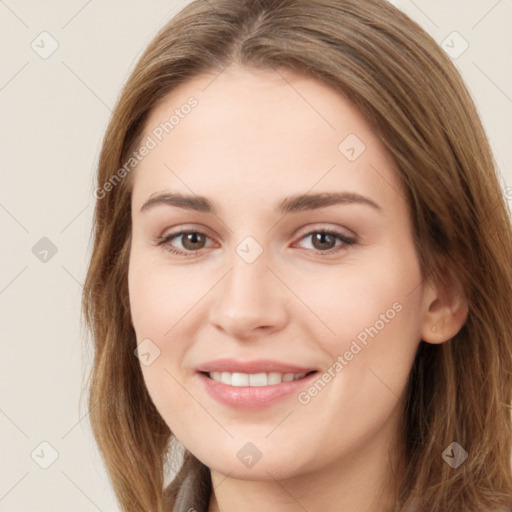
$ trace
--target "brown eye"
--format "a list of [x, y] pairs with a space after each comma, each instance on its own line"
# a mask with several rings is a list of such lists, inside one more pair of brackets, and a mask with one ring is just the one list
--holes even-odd
[[312, 237], [312, 243], [315, 249], [323, 251], [324, 250], [328, 250], [333, 248], [336, 244], [336, 237], [331, 234], [322, 232], [320, 233], [315, 233]]
[[185, 233], [180, 235], [182, 238], [182, 244], [185, 249], [192, 251], [202, 249], [205, 243], [205, 238], [206, 238], [203, 234], [196, 232], [191, 232], [189, 233]]
[[[181, 231], [181, 232], [170, 234], [159, 239], [158, 241], [158, 245], [164, 246], [169, 252], [182, 255], [191, 255], [206, 247], [205, 243], [209, 237], [203, 233], [192, 231]], [[180, 246], [176, 247], [176, 242], [172, 242], [176, 239], [181, 241], [182, 249]]]
[[[313, 231], [304, 236], [301, 240], [311, 240], [310, 244], [312, 249], [320, 254], [334, 252], [345, 249], [349, 246], [355, 245], [358, 241], [354, 238], [348, 237], [342, 233], [330, 230], [319, 230], [317, 231]], [[340, 243], [336, 243], [339, 239]]]

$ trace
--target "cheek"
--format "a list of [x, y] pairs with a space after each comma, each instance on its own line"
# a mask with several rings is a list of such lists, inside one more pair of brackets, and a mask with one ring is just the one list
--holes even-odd
[[391, 260], [384, 275], [378, 273], [373, 276], [378, 284], [373, 291], [369, 288], [365, 290], [364, 297], [360, 304], [360, 312], [353, 311], [354, 318], [344, 339], [345, 359], [352, 359], [343, 371], [343, 393], [352, 394], [369, 407], [376, 410], [392, 406], [404, 394], [420, 338], [421, 328], [421, 297], [420, 290], [421, 274], [415, 258]]
[[[158, 261], [136, 247], [132, 250], [128, 275], [131, 316], [138, 344], [145, 343], [144, 347], [148, 347], [151, 354], [151, 363], [146, 365], [141, 358], [141, 370], [150, 395], [156, 407], [164, 418], [173, 418], [173, 427], [178, 428], [180, 423], [191, 414], [195, 414], [193, 404], [183, 386], [189, 370], [183, 363], [188, 351], [193, 344], [199, 324], [196, 320], [199, 313], [203, 318], [205, 312], [202, 306], [201, 299], [215, 283], [217, 277], [210, 272], [201, 273], [192, 269], [193, 265], [173, 266], [161, 261], [161, 256]], [[176, 407], [184, 414], [178, 415], [173, 413]]]
[[[333, 451], [357, 440], [361, 443], [375, 434], [386, 422], [399, 403], [406, 387], [420, 337], [421, 301], [420, 289], [421, 275], [414, 252], [402, 252], [401, 257], [390, 250], [387, 255], [382, 252], [377, 264], [354, 269], [344, 274], [342, 278], [330, 280], [332, 292], [330, 304], [324, 298], [325, 292], [319, 284], [311, 285], [312, 295], [318, 299], [312, 307], [324, 314], [320, 317], [336, 333], [323, 336], [323, 347], [328, 354], [327, 365], [322, 376], [326, 385], [316, 381], [298, 397], [305, 416], [315, 418], [318, 424], [326, 424], [325, 437], [331, 440], [330, 447]], [[339, 425], [343, 425], [343, 432], [339, 431]]]
[[135, 330], [138, 338], [154, 336], [158, 339], [162, 339], [185, 317], [187, 313], [208, 289], [204, 283], [209, 279], [198, 279], [198, 273], [192, 271], [190, 266], [173, 267], [140, 255], [136, 249], [132, 254], [128, 276], [131, 314]]
[[333, 379], [332, 394], [344, 395], [346, 399], [357, 396], [364, 403], [373, 404], [384, 394], [400, 396], [405, 387], [420, 339], [421, 325], [421, 272], [414, 248], [410, 245], [402, 245], [399, 250], [390, 244], [390, 248], [381, 251], [378, 258], [352, 268], [341, 268], [323, 282], [329, 282], [328, 291], [321, 281], [302, 282], [308, 289], [308, 298], [312, 311], [318, 311], [323, 324], [329, 328], [316, 328], [317, 340], [322, 333], [322, 345], [331, 364], [331, 372], [340, 377]]
[[[143, 378], [148, 392], [155, 407], [171, 429], [179, 431], [183, 422], [190, 422], [196, 413], [179, 383], [182, 379], [180, 372], [180, 365], [185, 347], [180, 343], [169, 344], [169, 340], [180, 328], [174, 326], [185, 313], [183, 293], [177, 291], [175, 279], [172, 284], [163, 272], [155, 272], [155, 267], [142, 260], [135, 251], [132, 255], [128, 276], [131, 315], [139, 349], [142, 355], [139, 359]], [[178, 415], [174, 412], [178, 409], [182, 412]], [[148, 358], [143, 357], [148, 352]]]
[[373, 339], [386, 337], [389, 344], [399, 344], [418, 335], [421, 303], [418, 286], [421, 282], [421, 274], [414, 252], [398, 254], [393, 250], [382, 250], [375, 260], [349, 267], [342, 266], [332, 269], [321, 277], [302, 276], [294, 281], [301, 288], [311, 310], [317, 312], [325, 327], [323, 331], [325, 340], [333, 340], [328, 344], [332, 350], [348, 349], [347, 342], [357, 339], [363, 345]]

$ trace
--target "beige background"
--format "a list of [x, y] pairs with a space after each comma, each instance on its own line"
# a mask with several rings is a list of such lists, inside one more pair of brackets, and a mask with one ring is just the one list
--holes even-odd
[[[32, 0], [0, 0], [0, 33], [1, 73], [0, 77], [1, 159], [0, 219], [3, 245], [0, 273], [0, 296], [2, 355], [0, 359], [1, 390], [0, 399], [0, 512], [118, 510], [89, 427], [85, 395], [79, 401], [83, 377], [88, 369], [89, 357], [80, 328], [80, 295], [89, 253], [89, 235], [93, 210], [93, 176], [102, 137], [118, 93], [140, 53], [161, 26], [187, 2], [156, 0], [140, 2], [113, 0], [55, 0], [51, 3]], [[450, 35], [451, 52], [460, 52], [466, 40], [470, 47], [454, 60], [471, 90], [490, 138], [500, 168], [504, 194], [512, 201], [512, 63], [510, 59], [512, 0], [399, 0], [392, 2], [417, 21], [440, 43], [456, 30], [462, 37]], [[53, 44], [59, 47], [48, 57]]]

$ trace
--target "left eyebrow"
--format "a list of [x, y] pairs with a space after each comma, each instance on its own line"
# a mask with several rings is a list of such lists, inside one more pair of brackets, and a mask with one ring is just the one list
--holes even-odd
[[284, 214], [291, 213], [300, 211], [309, 210], [340, 204], [359, 204], [369, 206], [381, 212], [382, 208], [375, 202], [369, 198], [353, 192], [335, 192], [333, 193], [299, 194], [285, 198], [277, 205], [276, 212]]
[[[287, 197], [280, 201], [276, 207], [276, 213], [285, 214], [308, 210], [312, 210], [339, 204], [359, 204], [369, 206], [378, 211], [382, 211], [381, 207], [371, 199], [356, 193], [350, 192], [337, 192], [333, 193], [299, 194]], [[206, 213], [218, 214], [218, 210], [214, 203], [204, 196], [194, 195], [187, 195], [176, 193], [164, 192], [150, 197], [142, 206], [140, 211], [142, 212], [158, 205], [167, 205], [196, 211]]]

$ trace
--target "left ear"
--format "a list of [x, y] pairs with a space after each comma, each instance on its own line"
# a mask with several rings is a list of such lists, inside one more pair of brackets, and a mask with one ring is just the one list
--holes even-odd
[[468, 305], [463, 293], [457, 283], [453, 280], [448, 280], [443, 284], [434, 284], [433, 280], [428, 280], [424, 289], [423, 304], [423, 311], [421, 333], [421, 339], [428, 343], [439, 344], [447, 341], [457, 334], [464, 324], [467, 318], [468, 312]]

